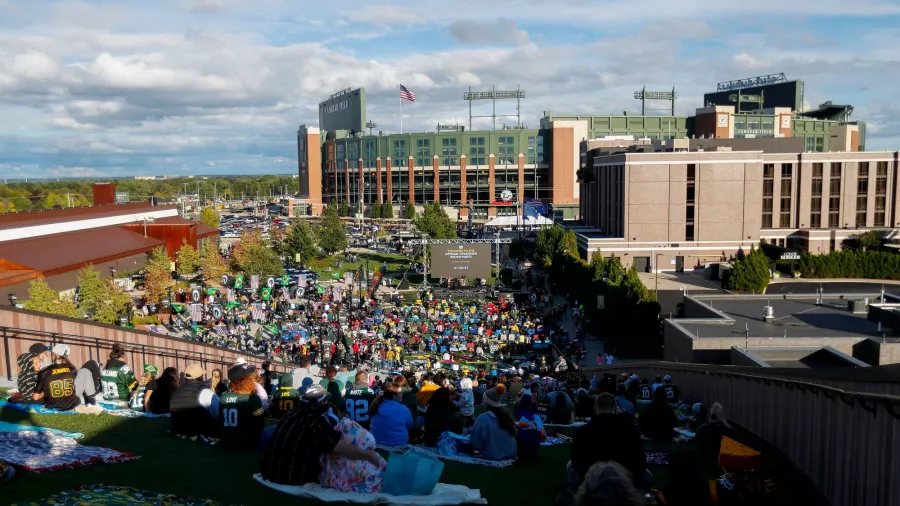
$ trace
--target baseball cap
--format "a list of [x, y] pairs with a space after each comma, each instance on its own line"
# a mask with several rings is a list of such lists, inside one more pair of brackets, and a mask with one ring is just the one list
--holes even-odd
[[245, 358], [244, 357], [240, 357], [236, 360], [235, 364], [237, 365], [246, 364], [247, 362]]
[[254, 373], [256, 371], [256, 367], [251, 365], [245, 364], [239, 364], [232, 367], [228, 369], [228, 380], [232, 382], [239, 381]]
[[303, 395], [303, 399], [308, 402], [321, 402], [327, 398], [327, 393], [324, 388], [319, 385], [312, 385], [307, 389]]
[[279, 387], [293, 387], [293, 377], [292, 373], [283, 373], [279, 378]]
[[33, 354], [39, 354], [48, 351], [50, 351], [50, 347], [41, 343], [34, 343], [29, 347], [29, 352]]
[[52, 349], [52, 353], [58, 356], [65, 357], [69, 356], [71, 352], [70, 347], [67, 345], [59, 343], [55, 345]]
[[206, 373], [201, 366], [197, 364], [191, 364], [185, 369], [184, 374], [185, 378], [190, 379], [197, 379], [202, 377]]
[[488, 390], [484, 392], [482, 400], [485, 405], [495, 407], [501, 407], [502, 405], [500, 398], [501, 398], [501, 394], [496, 387]]
[[672, 381], [672, 377], [670, 375], [666, 375], [664, 378], [665, 383], [666, 382], [668, 382]]

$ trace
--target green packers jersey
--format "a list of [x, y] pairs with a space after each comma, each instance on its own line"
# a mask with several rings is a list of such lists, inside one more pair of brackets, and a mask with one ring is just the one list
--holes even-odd
[[128, 365], [116, 360], [110, 360], [101, 373], [101, 386], [104, 399], [110, 401], [123, 401], [128, 400], [130, 391], [137, 385], [137, 381], [133, 372]]
[[359, 424], [364, 428], [368, 430], [370, 426], [370, 421], [369, 410], [372, 402], [376, 396], [373, 390], [368, 387], [360, 387], [357, 385], [353, 385], [344, 398], [345, 408], [348, 417]]
[[135, 393], [130, 402], [130, 407], [133, 411], [144, 412], [144, 399], [147, 388], [147, 385], [139, 385]]
[[298, 403], [300, 399], [298, 391], [291, 387], [282, 387], [277, 389], [271, 400], [270, 411], [274, 417], [279, 418], [293, 409]]
[[249, 445], [254, 445], [264, 428], [264, 410], [260, 397], [255, 394], [238, 394], [231, 392], [224, 392], [220, 398], [219, 404], [220, 434], [223, 443], [227, 444], [244, 446]]

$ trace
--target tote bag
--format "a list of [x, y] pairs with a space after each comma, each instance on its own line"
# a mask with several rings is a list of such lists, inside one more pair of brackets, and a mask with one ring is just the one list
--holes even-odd
[[419, 452], [411, 451], [405, 453], [390, 453], [381, 492], [386, 494], [397, 495], [430, 495], [438, 483], [444, 467], [443, 463], [437, 459]]

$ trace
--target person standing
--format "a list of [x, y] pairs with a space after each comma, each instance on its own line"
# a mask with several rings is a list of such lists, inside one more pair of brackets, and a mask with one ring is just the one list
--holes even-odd
[[357, 423], [365, 429], [368, 430], [370, 426], [370, 416], [369, 414], [372, 402], [376, 396], [374, 391], [369, 386], [368, 381], [368, 375], [362, 371], [356, 373], [355, 382], [348, 387], [346, 396], [344, 398], [344, 409], [346, 416]]

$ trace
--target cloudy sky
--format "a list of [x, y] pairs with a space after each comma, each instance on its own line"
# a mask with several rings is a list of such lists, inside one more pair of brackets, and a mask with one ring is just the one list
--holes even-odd
[[467, 121], [467, 106], [461, 96], [468, 87], [528, 90], [522, 113], [527, 126], [536, 126], [542, 112], [618, 114], [640, 108], [632, 93], [641, 87], [679, 90], [678, 114], [690, 114], [719, 81], [780, 72], [806, 82], [806, 101], [814, 106], [827, 100], [856, 106], [855, 118], [869, 122], [868, 149], [900, 150], [900, 0], [757, 0], [751, 3], [701, 0], [515, 0], [318, 1], [298, 0], [200, 0], [108, 1], [0, 0], [0, 177], [122, 176], [148, 174], [286, 173], [296, 169], [296, 126], [317, 123], [317, 103], [342, 87], [366, 87], [369, 117], [387, 132], [399, 131], [398, 83], [418, 93], [418, 102], [404, 106], [404, 130], [428, 131], [438, 122]]

